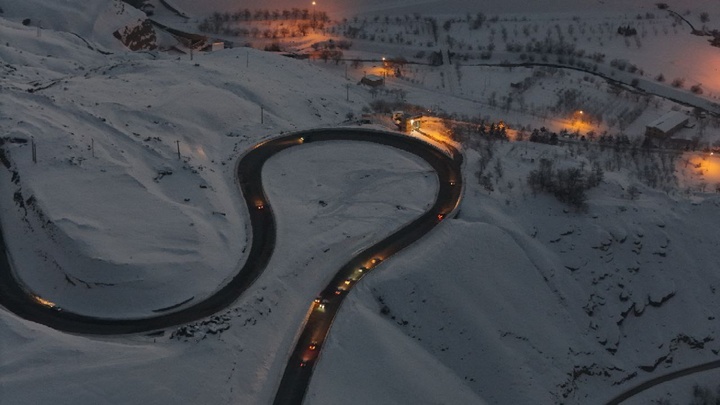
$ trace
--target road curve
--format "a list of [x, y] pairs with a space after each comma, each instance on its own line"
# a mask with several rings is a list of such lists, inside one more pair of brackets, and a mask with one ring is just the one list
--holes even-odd
[[[395, 133], [355, 128], [340, 128], [303, 131], [271, 139], [256, 145], [239, 159], [236, 168], [236, 180], [246, 201], [252, 230], [252, 243], [245, 264], [229, 282], [217, 290], [214, 294], [195, 304], [175, 311], [142, 318], [123, 319], [88, 316], [61, 309], [33, 294], [15, 276], [4, 240], [4, 231], [0, 228], [0, 305], [20, 317], [64, 332], [95, 335], [120, 335], [154, 331], [188, 323], [210, 316], [233, 303], [259, 276], [265, 268], [275, 248], [276, 230], [273, 212], [262, 186], [261, 168], [269, 158], [288, 148], [306, 143], [343, 140], [369, 142], [389, 146], [412, 153], [429, 163], [439, 178], [439, 188], [436, 200], [432, 207], [421, 216], [381, 241], [359, 253], [341, 268], [319, 296], [321, 300], [312, 304], [313, 310], [303, 326], [302, 332], [286, 368], [275, 402], [279, 404], [302, 402], [316, 359], [334, 318], [347, 292], [360, 279], [384, 259], [416, 241], [449, 215], [454, 214], [462, 195], [462, 155], [452, 148], [452, 158], [423, 140]], [[309, 342], [317, 342], [311, 351], [312, 358], [305, 359]], [[361, 266], [365, 271], [357, 273]]]
[[666, 382], [689, 375], [714, 369], [720, 368], [720, 360], [709, 362], [679, 370], [663, 375], [657, 377], [640, 384], [624, 392], [607, 402], [607, 405], [617, 405], [638, 394], [646, 390]]
[[261, 181], [260, 168], [267, 158], [288, 147], [297, 144], [292, 137], [281, 137], [264, 143], [244, 155], [238, 162], [236, 167], [237, 179], [248, 207], [252, 233], [252, 244], [245, 264], [228, 283], [219, 288], [214, 294], [195, 304], [176, 311], [140, 318], [123, 319], [88, 316], [63, 310], [37, 297], [30, 291], [15, 277], [3, 238], [5, 231], [0, 232], [0, 304], [22, 318], [48, 326], [61, 331], [80, 334], [103, 335], [114, 335], [129, 334], [153, 331], [184, 324], [212, 315], [233, 303], [258, 277], [266, 266], [273, 252], [275, 241], [275, 223], [270, 206], [258, 211], [255, 201], [264, 199]]
[[[447, 217], [454, 214], [462, 196], [462, 155], [452, 147], [453, 159], [439, 150], [420, 140], [394, 136], [390, 137], [383, 133], [376, 133], [371, 141], [407, 151], [420, 157], [429, 163], [438, 176], [439, 187], [435, 203], [422, 215], [384, 239], [350, 259], [336, 274], [310, 306], [309, 315], [301, 329], [295, 348], [291, 354], [274, 401], [274, 405], [293, 404], [301, 404], [307, 390], [316, 363], [324, 342], [342, 303], [350, 289], [362, 278], [388, 257], [418, 240]], [[314, 136], [305, 136], [305, 142], [320, 140]]]

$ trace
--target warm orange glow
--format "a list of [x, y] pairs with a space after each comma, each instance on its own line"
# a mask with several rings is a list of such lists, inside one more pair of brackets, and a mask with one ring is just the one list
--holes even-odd
[[33, 296], [33, 297], [36, 302], [40, 304], [49, 308], [53, 308], [57, 305], [56, 304], [50, 301], [40, 297], [36, 295]]
[[429, 138], [434, 141], [445, 144], [453, 143], [450, 130], [445, 125], [441, 119], [435, 117], [423, 115], [420, 121], [421, 127], [415, 129], [414, 134]]
[[714, 191], [715, 185], [720, 184], [720, 156], [716, 156], [709, 154], [695, 154], [687, 153], [677, 162], [677, 172], [682, 177], [681, 181], [685, 182], [687, 186], [699, 186], [704, 183], [707, 188], [706, 192]]

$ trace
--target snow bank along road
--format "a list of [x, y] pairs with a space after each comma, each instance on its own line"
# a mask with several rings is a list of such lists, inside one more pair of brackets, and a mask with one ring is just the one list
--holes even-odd
[[355, 128], [341, 128], [304, 131], [268, 140], [257, 145], [239, 160], [236, 168], [237, 180], [248, 208], [252, 232], [252, 244], [245, 264], [230, 281], [204, 300], [176, 311], [145, 318], [126, 319], [93, 317], [67, 311], [36, 296], [18, 281], [14, 274], [1, 231], [0, 239], [0, 304], [22, 318], [70, 333], [101, 335], [118, 335], [153, 331], [187, 323], [212, 315], [233, 303], [259, 276], [265, 268], [274, 250], [276, 233], [274, 215], [262, 186], [261, 168], [269, 158], [288, 148], [312, 142], [347, 140], [371, 142], [397, 148], [414, 154], [426, 161], [435, 171], [439, 180], [439, 188], [434, 205], [421, 216], [381, 241], [359, 253], [340, 269], [311, 306], [312, 311], [306, 320], [295, 349], [292, 353], [274, 403], [300, 403], [307, 388], [317, 357], [334, 318], [346, 293], [360, 279], [384, 259], [413, 243], [448, 216], [455, 214], [462, 195], [462, 154], [450, 147], [452, 157], [433, 146], [416, 138], [393, 133]]

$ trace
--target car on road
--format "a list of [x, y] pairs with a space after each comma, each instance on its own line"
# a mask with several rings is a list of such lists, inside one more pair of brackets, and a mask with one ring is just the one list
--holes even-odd
[[320, 296], [319, 296], [315, 298], [314, 303], [315, 304], [317, 305], [316, 309], [319, 310], [324, 310], [325, 308], [325, 304], [329, 303], [328, 302], [328, 300], [323, 298]]
[[316, 350], [317, 348], [317, 341], [312, 341], [309, 346], [308, 349], [312, 351]]

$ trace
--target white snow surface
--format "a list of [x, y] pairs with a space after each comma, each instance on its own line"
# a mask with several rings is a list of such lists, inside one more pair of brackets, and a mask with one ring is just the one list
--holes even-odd
[[35, 36], [39, 25], [44, 30], [58, 31], [66, 34], [58, 34], [69, 37], [79, 37], [93, 44], [99, 44], [106, 48], [121, 50], [125, 48], [112, 36], [113, 32], [124, 27], [136, 25], [146, 18], [144, 13], [118, 0], [89, 0], [85, 1], [63, 0], [54, 1], [38, 0], [24, 0], [22, 1], [3, 1], [0, 5], [3, 11], [1, 17], [14, 22], [19, 22], [25, 19], [31, 19], [29, 28]]
[[[573, 142], [559, 147], [522, 142], [496, 145], [486, 172], [494, 172], [492, 193], [479, 185], [476, 177], [486, 144], [476, 141], [466, 145], [465, 196], [458, 218], [447, 220], [411, 248], [386, 261], [351, 292], [326, 342], [308, 393], [307, 403], [601, 403], [635, 384], [670, 371], [718, 358], [718, 219], [720, 168], [717, 158], [698, 153], [671, 158], [623, 155]], [[262, 139], [293, 130], [344, 125], [347, 112], [358, 114], [373, 96], [353, 85], [347, 101], [343, 66], [295, 60], [246, 48], [179, 58], [162, 53], [127, 53], [109, 33], [142, 20], [142, 14], [116, 1], [29, 1], [0, 2], [0, 130], [4, 136], [37, 142], [38, 163], [32, 163], [29, 143], [3, 146], [20, 180], [3, 168], [0, 180], [3, 230], [19, 276], [32, 291], [68, 310], [108, 317], [147, 316], [154, 310], [210, 295], [240, 268], [250, 242], [244, 203], [235, 184], [233, 169], [238, 155]], [[216, 317], [155, 336], [101, 338], [66, 335], [0, 311], [0, 403], [27, 404], [71, 404], [270, 403], [299, 326], [314, 295], [351, 255], [421, 214], [431, 203], [438, 184], [426, 164], [406, 153], [374, 145], [334, 142], [300, 146], [271, 159], [262, 173], [278, 222], [277, 253], [254, 287]], [[559, 124], [514, 108], [504, 111], [477, 100], [532, 75], [532, 71], [462, 68], [464, 81], [448, 66], [433, 70], [412, 70], [411, 81], [388, 80], [390, 88], [407, 90], [409, 101], [427, 105], [442, 103], [443, 110], [554, 127]], [[642, 51], [614, 43], [605, 50], [608, 59], [637, 57], [651, 76], [664, 71], [668, 80], [697, 65], [689, 80], [716, 92], [711, 63], [697, 64], [677, 50], [687, 48], [693, 56], [713, 51], [701, 37], [690, 37], [679, 25], [680, 35], [646, 41]], [[525, 180], [540, 158], [549, 158], [560, 168], [601, 163], [606, 169], [603, 183], [589, 192], [588, 210], [577, 213], [546, 194], [533, 195]], [[487, 14], [533, 15], [547, 24], [606, 13], [624, 22], [655, 8], [655, 2], [585, 1], [522, 2], [513, 0], [476, 3]], [[479, 11], [467, 2], [399, 1], [358, 3], [344, 0], [322, 8], [338, 14], [462, 14]], [[608, 99], [609, 85], [586, 80], [581, 73], [560, 72], [528, 91], [528, 104], [555, 103], [554, 90], [573, 85], [588, 95], [587, 104], [633, 105], [633, 98]], [[696, 382], [714, 388], [716, 372], [663, 384], [632, 401], [642, 403], [670, 396], [682, 401]], [[235, 10], [236, 2], [171, 0], [181, 9], [200, 17], [210, 8]], [[687, 6], [696, 22], [699, 11], [709, 10], [712, 22], [720, 18], [717, 2], [698, 0]], [[354, 49], [379, 55], [398, 47], [358, 42]], [[642, 111], [649, 122], [674, 104], [662, 100]], [[293, 2], [248, 2], [244, 7], [298, 7]], [[19, 24], [23, 17], [42, 21], [43, 32]], [[672, 89], [649, 78], [644, 85], [672, 94]], [[653, 171], [661, 178], [659, 187], [646, 184]], [[350, 70], [353, 81], [371, 66]], [[20, 191], [25, 209], [13, 200]], [[640, 194], [630, 199], [629, 188], [636, 187]], [[87, 46], [115, 52], [106, 56]], [[642, 130], [637, 121], [626, 132]], [[671, 4], [679, 13], [686, 6]]]

